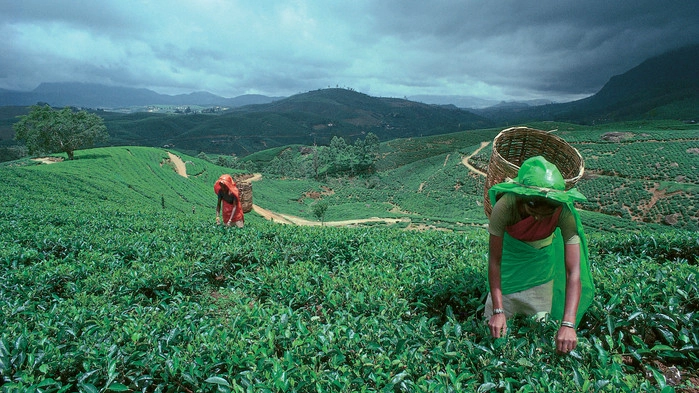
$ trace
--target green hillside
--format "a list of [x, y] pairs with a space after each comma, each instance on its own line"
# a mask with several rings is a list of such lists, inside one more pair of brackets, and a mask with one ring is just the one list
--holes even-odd
[[468, 111], [427, 105], [400, 99], [373, 97], [347, 89], [326, 89], [300, 94], [268, 104], [251, 105], [215, 114], [171, 115], [148, 113], [122, 114], [118, 113], [100, 112], [109, 130], [112, 144], [155, 146], [171, 145], [194, 156], [200, 152], [244, 156], [261, 150], [293, 144], [328, 144], [333, 136], [342, 136], [351, 143], [369, 132], [376, 134], [383, 141], [393, 138], [442, 134], [488, 126], [491, 122]]
[[[672, 227], [699, 231], [699, 176], [699, 140], [697, 126], [676, 121], [618, 123], [596, 127], [554, 122], [528, 123], [530, 127], [553, 131], [568, 141], [583, 154], [587, 175], [576, 185], [590, 200], [581, 205], [591, 230], [624, 231], [642, 228], [663, 230]], [[331, 180], [323, 183], [310, 180], [287, 180], [268, 188], [269, 175], [255, 187], [275, 195], [276, 203], [266, 202], [266, 194], [258, 197], [265, 207], [272, 205], [281, 212], [313, 219], [310, 206], [315, 200], [302, 197], [305, 191], [333, 191], [322, 198], [330, 203], [329, 215], [336, 219], [369, 215], [396, 216], [395, 211], [411, 212], [412, 221], [427, 222], [441, 228], [456, 229], [472, 225], [482, 225], [486, 221], [482, 208], [482, 194], [485, 178], [469, 171], [462, 163], [463, 159], [478, 150], [482, 143], [489, 143], [501, 129], [485, 129], [419, 138], [399, 138], [381, 144], [380, 158], [376, 164], [376, 174], [347, 180]], [[287, 161], [302, 167], [314, 158], [310, 155], [304, 156], [300, 149], [271, 149], [241, 159], [260, 171], [282, 154], [292, 150], [296, 157]], [[470, 163], [485, 173], [492, 149], [489, 144], [470, 159]], [[371, 210], [347, 206], [348, 201], [374, 203]], [[284, 184], [299, 183], [301, 190], [284, 196]], [[388, 203], [384, 213], [374, 211], [375, 203]]]
[[[414, 224], [454, 230], [483, 225], [487, 222], [482, 210], [482, 191], [485, 178], [470, 171], [463, 163], [465, 157], [470, 156], [496, 135], [500, 129], [485, 129], [419, 138], [399, 138], [382, 144], [374, 174], [350, 178], [329, 178], [323, 181], [275, 176], [266, 173], [254, 185], [254, 203], [271, 211], [313, 220], [312, 205], [320, 198], [329, 203], [326, 220], [337, 221], [375, 217], [408, 219]], [[533, 128], [552, 129], [579, 150], [585, 158], [586, 175], [577, 186], [589, 199], [579, 206], [588, 217], [589, 230], [617, 231], [676, 228], [690, 230], [699, 230], [699, 213], [697, 199], [699, 192], [699, 141], [695, 125], [667, 122], [618, 123], [612, 126], [593, 127], [559, 123], [530, 123]], [[185, 179], [173, 172], [166, 150], [132, 146], [94, 149], [77, 152], [77, 160], [56, 165], [37, 165], [29, 159], [7, 163], [6, 168], [18, 168], [3, 175], [4, 182], [19, 189], [26, 180], [37, 178], [42, 184], [56, 178], [55, 186], [66, 187], [60, 194], [92, 191], [101, 198], [97, 202], [117, 207], [125, 200], [137, 201], [139, 206], [160, 209], [164, 200], [167, 209], [184, 212], [201, 211], [211, 208], [210, 188], [216, 178], [223, 172], [264, 172], [267, 165], [287, 149], [273, 149], [260, 152], [242, 160], [246, 171], [221, 167], [196, 157], [181, 155], [191, 176]], [[470, 159], [470, 164], [485, 173], [492, 147], [487, 145]], [[312, 156], [303, 156], [300, 149], [293, 149], [299, 161], [289, 161], [301, 165]], [[155, 173], [155, 178], [143, 177]]]
[[[191, 176], [187, 178], [177, 175], [166, 150], [130, 146], [121, 147], [89, 149], [76, 152], [76, 159], [49, 165], [37, 163], [29, 159], [7, 163], [1, 168], [5, 192], [29, 203], [35, 203], [30, 196], [41, 195], [41, 204], [45, 204], [47, 209], [83, 209], [93, 205], [95, 212], [130, 211], [136, 208], [144, 213], [156, 211], [191, 212], [193, 206], [204, 209], [211, 206], [212, 186], [216, 178], [227, 171], [193, 157], [186, 157], [188, 171]], [[161, 208], [164, 199], [165, 209]]]

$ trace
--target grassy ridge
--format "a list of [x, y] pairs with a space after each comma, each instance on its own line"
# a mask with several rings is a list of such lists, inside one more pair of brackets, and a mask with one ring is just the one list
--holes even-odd
[[195, 210], [208, 209], [215, 205], [215, 198], [211, 186], [221, 173], [231, 172], [194, 157], [183, 156], [189, 177], [185, 178], [177, 174], [166, 150], [132, 146], [92, 149], [77, 151], [75, 161], [64, 161], [57, 164], [40, 165], [28, 159], [7, 164], [2, 168], [4, 187], [22, 203], [40, 203], [47, 206], [41, 210], [59, 209], [87, 204], [98, 206], [105, 211], [128, 210], [135, 206], [147, 213], [163, 209], [163, 200], [168, 211], [191, 212], [193, 205]]

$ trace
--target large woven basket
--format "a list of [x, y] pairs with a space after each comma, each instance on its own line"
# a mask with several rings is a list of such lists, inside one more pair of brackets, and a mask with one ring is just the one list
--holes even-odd
[[249, 213], [253, 208], [252, 184], [249, 182], [237, 182], [237, 186], [239, 190], [241, 202], [242, 209], [244, 213]]
[[494, 138], [484, 191], [484, 212], [490, 218], [492, 207], [488, 194], [489, 189], [494, 185], [516, 176], [521, 165], [526, 159], [540, 155], [550, 162], [557, 166], [564, 178], [566, 186], [566, 190], [574, 187], [583, 174], [584, 170], [584, 163], [581, 155], [577, 150], [561, 138], [548, 132], [525, 127], [512, 127], [502, 131]]

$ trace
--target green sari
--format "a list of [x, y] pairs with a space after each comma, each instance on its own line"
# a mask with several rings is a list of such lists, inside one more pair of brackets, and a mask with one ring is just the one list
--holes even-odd
[[[503, 249], [501, 265], [501, 285], [503, 294], [505, 295], [526, 290], [553, 280], [552, 308], [550, 312], [552, 319], [561, 320], [563, 316], [565, 303], [566, 283], [565, 254], [564, 244], [559, 227], [557, 228], [551, 245], [538, 249], [505, 233], [503, 240]], [[568, 207], [574, 215], [580, 240], [580, 259], [581, 293], [575, 322], [576, 326], [592, 302], [594, 294], [594, 286], [589, 265], [589, 255], [586, 238], [580, 219], [579, 214], [572, 203], [567, 203]]]

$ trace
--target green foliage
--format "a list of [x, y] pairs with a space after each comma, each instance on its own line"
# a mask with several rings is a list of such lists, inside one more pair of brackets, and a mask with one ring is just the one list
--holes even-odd
[[67, 153], [68, 159], [72, 160], [74, 156], [74, 151], [81, 148], [91, 147], [96, 143], [105, 142], [108, 138], [107, 130], [102, 117], [83, 111], [75, 111], [71, 108], [65, 108], [61, 110], [54, 110], [49, 105], [40, 106], [31, 106], [29, 114], [21, 116], [19, 121], [13, 127], [16, 133], [15, 139], [22, 141], [26, 144], [30, 154], [37, 154], [61, 152]]
[[597, 245], [601, 252], [641, 258], [645, 257], [654, 259], [661, 262], [666, 261], [684, 261], [696, 265], [699, 252], [699, 236], [694, 232], [688, 232], [672, 230], [667, 230], [660, 232], [643, 232], [621, 234], [612, 238], [604, 238], [599, 240]]
[[666, 122], [649, 123], [645, 122], [619, 124], [615, 127], [605, 127], [580, 134], [567, 134], [584, 157], [587, 176], [578, 183], [578, 189], [588, 197], [588, 202], [581, 205], [583, 209], [645, 222], [669, 224], [687, 229], [699, 229], [699, 213], [696, 197], [699, 193], [698, 161], [699, 141], [696, 137], [696, 126]]
[[[283, 150], [269, 150], [255, 155], [261, 168], [277, 159], [281, 183], [271, 180], [267, 172], [259, 184], [264, 190], [257, 201], [263, 206], [275, 206], [272, 210], [313, 219], [307, 192], [328, 193], [323, 198], [333, 205], [328, 220], [375, 217], [409, 217], [413, 223], [459, 231], [473, 225], [485, 225], [487, 221], [482, 207], [485, 178], [469, 171], [462, 162], [467, 156], [471, 165], [486, 173], [492, 148], [489, 144], [500, 129], [492, 129], [418, 138], [397, 139], [382, 143], [374, 173], [353, 177], [322, 177], [316, 182], [301, 179], [313, 172], [311, 168], [313, 152], [304, 156], [303, 151], [319, 152], [319, 162], [327, 167], [329, 146], [293, 146]], [[532, 123], [527, 126], [555, 131], [581, 151], [586, 163], [586, 175], [576, 185], [589, 201], [578, 205], [585, 215], [584, 225], [589, 229], [610, 232], [646, 230], [664, 230], [671, 227], [692, 230], [699, 228], [699, 205], [696, 200], [699, 190], [695, 178], [695, 127], [680, 122], [659, 121], [655, 122], [633, 122], [591, 127], [554, 122]], [[605, 139], [610, 132], [621, 133], [628, 139], [618, 142]], [[666, 164], [643, 169], [641, 162], [662, 159]], [[673, 147], [658, 150], [658, 140], [663, 140]], [[636, 158], [644, 151], [644, 159]], [[676, 152], [668, 156], [666, 150]]]
[[315, 202], [311, 205], [314, 216], [320, 221], [323, 222], [324, 220], [325, 215], [328, 209], [328, 205], [327, 201], [321, 200]]
[[351, 145], [346, 142], [344, 138], [336, 136], [332, 138], [329, 146], [316, 146], [308, 147], [292, 145], [282, 149], [269, 149], [262, 153], [255, 154], [242, 160], [243, 163], [255, 162], [255, 166], [265, 173], [282, 177], [301, 178], [311, 178], [318, 179], [329, 176], [351, 176], [362, 175], [374, 172], [376, 163], [379, 157], [379, 150], [380, 144], [378, 138], [372, 133], [368, 133], [364, 139], [358, 139]]

